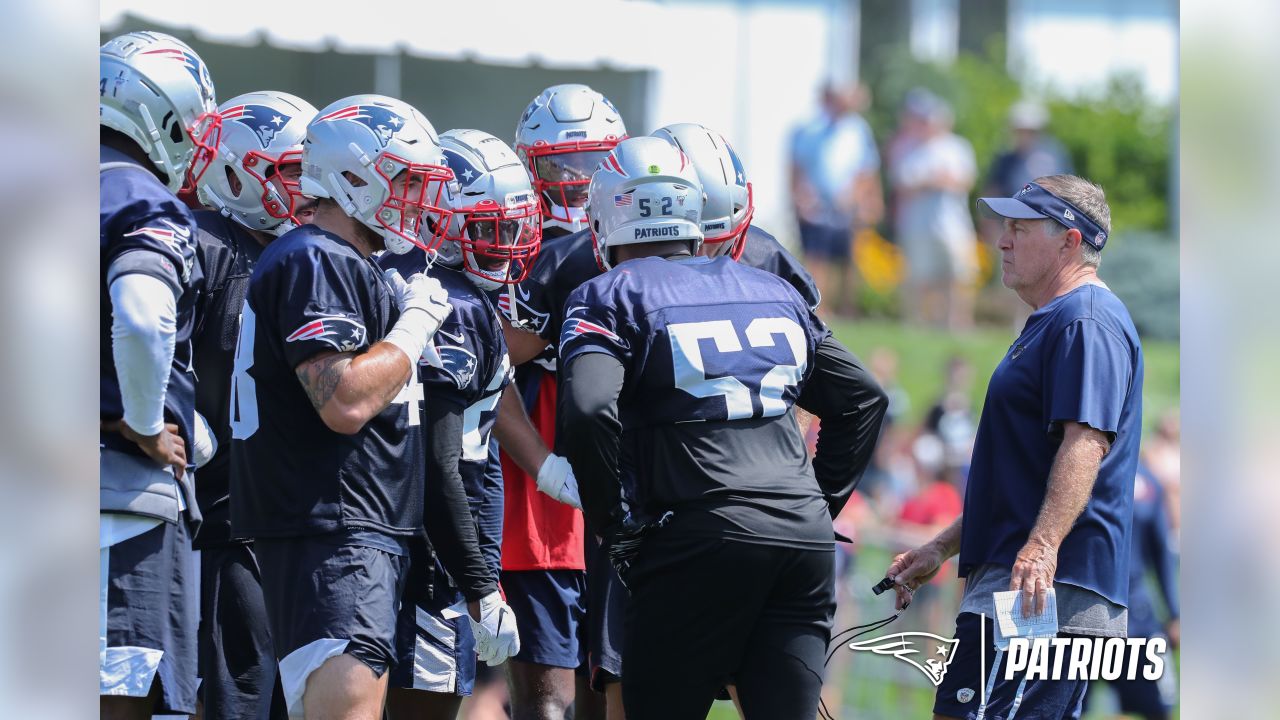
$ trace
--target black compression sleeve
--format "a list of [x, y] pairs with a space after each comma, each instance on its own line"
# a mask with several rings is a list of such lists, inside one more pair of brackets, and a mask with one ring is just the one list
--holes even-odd
[[577, 356], [561, 373], [560, 408], [564, 431], [557, 438], [557, 443], [570, 463], [578, 480], [586, 522], [591, 531], [598, 534], [622, 520], [621, 489], [619, 478], [618, 460], [621, 437], [621, 426], [618, 416], [618, 400], [624, 381], [624, 368], [615, 357], [594, 352]]
[[443, 565], [469, 602], [478, 600], [498, 589], [496, 580], [491, 574], [479, 547], [475, 520], [471, 514], [467, 496], [458, 467], [461, 450], [462, 424], [462, 409], [448, 402], [427, 403], [427, 433], [428, 443], [426, 489], [424, 509], [424, 522], [428, 536]]
[[812, 464], [817, 480], [826, 498], [833, 519], [838, 514], [852, 494], [871, 459], [888, 406], [888, 397], [878, 383], [853, 354], [832, 336], [828, 336], [818, 347], [813, 372], [796, 404], [821, 419], [816, 452]]

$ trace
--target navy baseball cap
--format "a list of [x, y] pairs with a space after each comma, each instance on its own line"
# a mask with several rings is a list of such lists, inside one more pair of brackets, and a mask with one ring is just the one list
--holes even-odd
[[1078, 208], [1035, 183], [1028, 183], [1011, 198], [980, 198], [976, 201], [981, 211], [999, 217], [1015, 219], [1052, 219], [1069, 229], [1077, 229], [1081, 234], [1083, 241], [1098, 250], [1104, 248], [1108, 234], [1091, 218]]

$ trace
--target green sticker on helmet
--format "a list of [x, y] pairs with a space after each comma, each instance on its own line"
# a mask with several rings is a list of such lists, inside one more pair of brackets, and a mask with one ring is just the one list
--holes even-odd
[[657, 175], [661, 173], [661, 168], [657, 165], [649, 165], [648, 170], [649, 174]]

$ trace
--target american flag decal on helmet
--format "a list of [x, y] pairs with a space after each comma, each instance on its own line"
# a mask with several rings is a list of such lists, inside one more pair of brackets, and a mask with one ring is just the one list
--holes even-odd
[[360, 322], [345, 317], [335, 316], [319, 318], [308, 322], [298, 328], [285, 339], [286, 342], [297, 342], [311, 340], [321, 341], [333, 347], [340, 352], [352, 352], [365, 345], [366, 329]]

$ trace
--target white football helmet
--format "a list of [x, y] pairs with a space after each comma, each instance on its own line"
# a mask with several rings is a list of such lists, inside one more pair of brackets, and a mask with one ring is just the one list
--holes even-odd
[[652, 135], [668, 141], [683, 151], [693, 164], [706, 195], [706, 201], [702, 213], [703, 245], [700, 253], [711, 258], [728, 254], [735, 260], [739, 259], [745, 247], [746, 234], [754, 213], [753, 194], [740, 158], [722, 135], [696, 123], [677, 123], [655, 130]]
[[614, 105], [601, 94], [582, 84], [565, 84], [548, 87], [527, 106], [517, 126], [515, 140], [515, 149], [527, 167], [535, 191], [540, 197], [545, 226], [558, 227], [571, 232], [582, 229], [586, 222], [583, 207], [591, 175], [602, 157], [627, 135], [624, 124]]
[[470, 280], [482, 290], [495, 290], [504, 285], [519, 283], [527, 276], [541, 244], [541, 215], [538, 201], [524, 166], [514, 152], [499, 138], [479, 130], [460, 129], [447, 131], [440, 138], [447, 164], [453, 172], [457, 184], [451, 194], [450, 205], [453, 215], [443, 243], [438, 250], [439, 260], [447, 265], [464, 267]]
[[597, 260], [602, 270], [611, 269], [613, 262], [610, 250], [621, 245], [686, 240], [691, 242], [691, 252], [698, 253], [703, 240], [701, 217], [705, 197], [697, 173], [688, 157], [674, 145], [657, 137], [646, 136], [623, 140], [601, 162], [591, 179], [586, 208]]
[[139, 145], [159, 172], [166, 177], [168, 186], [174, 193], [192, 189], [215, 156], [219, 138], [220, 120], [216, 110], [215, 90], [206, 65], [190, 47], [173, 37], [159, 32], [131, 32], [108, 41], [100, 48], [100, 125], [123, 134]]
[[222, 121], [221, 138], [216, 159], [199, 184], [197, 193], [201, 203], [230, 217], [245, 227], [278, 236], [301, 224], [294, 214], [302, 199], [299, 180], [286, 180], [280, 173], [281, 166], [301, 163], [303, 142], [307, 126], [318, 112], [311, 104], [291, 94], [275, 91], [246, 93], [223, 103], [218, 110]]
[[429, 252], [439, 245], [449, 221], [448, 185], [453, 179], [434, 128], [420, 112], [403, 101], [371, 93], [342, 98], [321, 110], [309, 124], [303, 146], [301, 190], [304, 195], [332, 199], [349, 215], [381, 235], [389, 252], [403, 255], [415, 246]]

